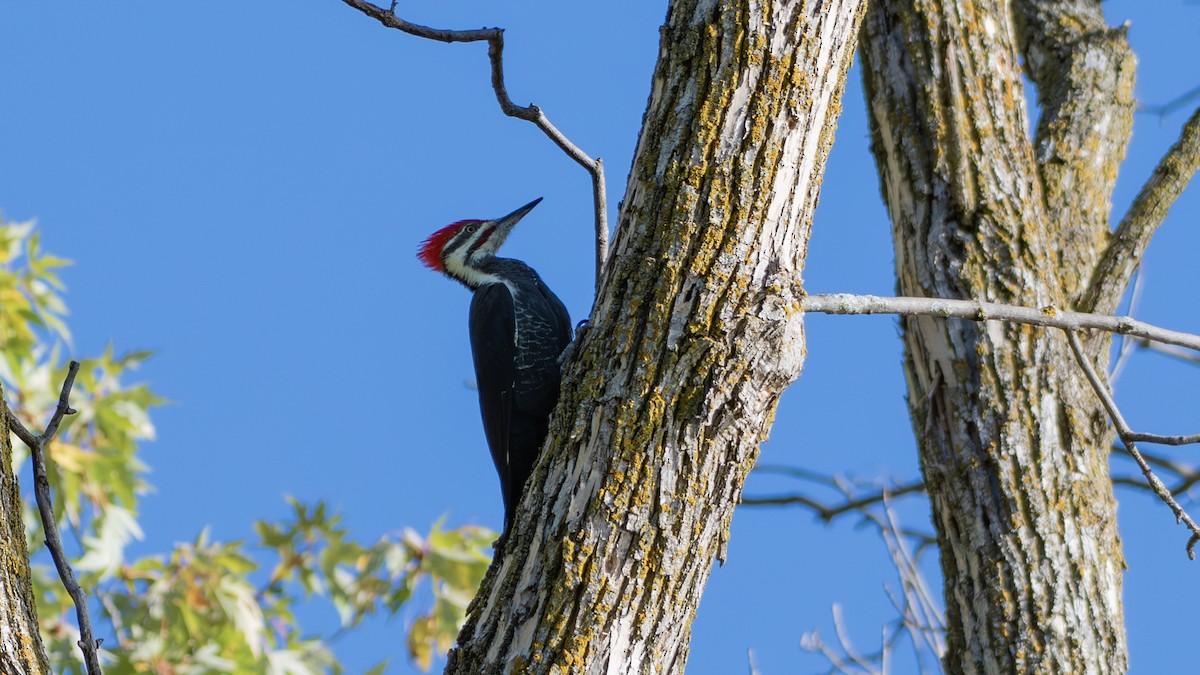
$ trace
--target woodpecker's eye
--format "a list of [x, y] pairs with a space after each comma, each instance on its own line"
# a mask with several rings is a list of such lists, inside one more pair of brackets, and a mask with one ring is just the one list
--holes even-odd
[[472, 225], [465, 228], [467, 233], [473, 233], [476, 231], [476, 227]]

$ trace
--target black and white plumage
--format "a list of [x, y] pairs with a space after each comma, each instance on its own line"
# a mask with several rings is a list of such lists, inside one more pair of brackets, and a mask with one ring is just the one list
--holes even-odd
[[547, 433], [548, 419], [558, 399], [560, 379], [559, 356], [572, 338], [571, 322], [565, 306], [532, 268], [518, 260], [496, 257], [495, 253], [516, 224], [540, 202], [540, 198], [497, 220], [461, 220], [430, 235], [418, 255], [429, 268], [441, 271], [474, 291], [470, 309], [470, 336], [484, 430], [501, 485], [505, 511], [505, 533], [510, 529], [519, 500]]

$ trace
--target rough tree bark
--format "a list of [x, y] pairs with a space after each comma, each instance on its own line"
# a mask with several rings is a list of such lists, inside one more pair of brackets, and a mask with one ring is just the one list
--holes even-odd
[[38, 621], [30, 569], [19, 484], [13, 471], [11, 439], [8, 429], [8, 408], [3, 402], [3, 387], [0, 385], [0, 675], [47, 675], [51, 672], [38, 629]]
[[[1108, 29], [1095, 0], [880, 0], [873, 3], [863, 25], [862, 52], [874, 151], [893, 228], [899, 294], [990, 301], [1048, 308], [1071, 308], [1084, 290], [1109, 239], [1110, 193], [1132, 128], [1134, 60], [1122, 30]], [[948, 629], [947, 672], [1124, 672], [1127, 660], [1121, 598], [1123, 562], [1107, 460], [1113, 437], [1107, 419], [1079, 373], [1061, 333], [1023, 326], [911, 317], [903, 320], [909, 402], [941, 551]], [[1043, 116], [1030, 139], [1018, 49], [1023, 51], [1030, 76], [1037, 85]], [[1098, 361], [1106, 360], [1108, 336], [1093, 342]]]
[[779, 1], [677, 0], [670, 3], [649, 101], [620, 217], [617, 239], [588, 331], [567, 373], [544, 458], [527, 488], [516, 526], [476, 597], [445, 672], [470, 674], [503, 672], [680, 673], [686, 660], [692, 619], [714, 559], [722, 559], [730, 519], [747, 474], [770, 427], [779, 393], [799, 374], [804, 352], [799, 283], [813, 214], [863, 7], [862, 0]]

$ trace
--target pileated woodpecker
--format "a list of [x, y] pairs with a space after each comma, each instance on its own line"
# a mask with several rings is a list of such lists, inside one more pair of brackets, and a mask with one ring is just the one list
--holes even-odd
[[558, 358], [573, 336], [567, 308], [532, 268], [518, 260], [496, 257], [496, 252], [516, 224], [541, 201], [541, 197], [497, 220], [461, 220], [435, 232], [423, 244], [417, 257], [427, 266], [460, 282], [473, 291], [469, 322], [470, 336], [484, 431], [500, 481], [505, 511], [505, 534], [510, 529], [525, 482], [529, 478], [548, 429], [548, 419], [559, 395], [560, 369]]

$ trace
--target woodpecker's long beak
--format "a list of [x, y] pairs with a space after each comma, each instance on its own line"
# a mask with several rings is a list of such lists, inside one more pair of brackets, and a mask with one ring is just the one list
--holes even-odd
[[496, 232], [493, 237], [503, 241], [515, 225], [536, 206], [542, 201], [541, 196], [531, 202], [517, 209], [511, 213], [503, 217], [496, 220]]

